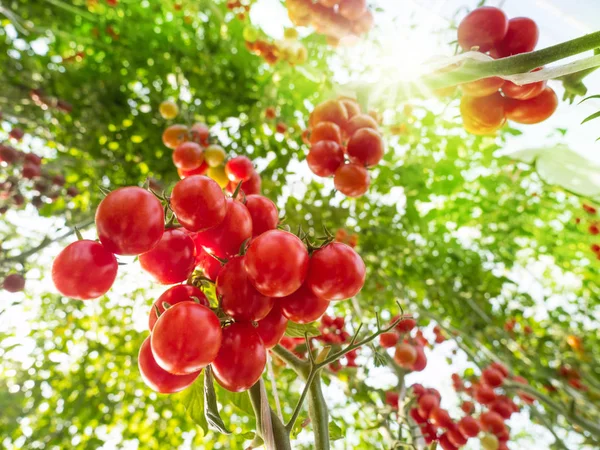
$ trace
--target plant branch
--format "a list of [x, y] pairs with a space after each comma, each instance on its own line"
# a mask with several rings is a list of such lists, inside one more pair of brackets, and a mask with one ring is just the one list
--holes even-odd
[[[290, 450], [292, 449], [288, 433], [286, 429], [275, 413], [269, 408], [275, 444], [277, 450]], [[262, 378], [248, 390], [251, 403], [255, 414], [256, 422], [257, 434], [261, 435], [262, 423], [261, 406], [261, 388]]]

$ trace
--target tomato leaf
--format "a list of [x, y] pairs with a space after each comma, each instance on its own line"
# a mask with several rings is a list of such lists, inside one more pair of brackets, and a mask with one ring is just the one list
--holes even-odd
[[205, 436], [208, 431], [208, 424], [205, 416], [204, 407], [204, 377], [198, 376], [195, 382], [189, 387], [177, 395], [178, 398], [184, 405], [188, 414], [195, 423], [200, 426], [204, 433]]
[[344, 437], [344, 432], [335, 421], [331, 420], [330, 419], [329, 426], [329, 430], [330, 440], [333, 441], [341, 439]]
[[253, 418], [254, 414], [250, 400], [250, 398], [247, 392], [236, 393], [228, 391], [217, 385], [217, 391], [218, 397], [223, 405], [227, 404], [236, 408], [241, 412], [248, 416], [248, 417]]
[[591, 95], [593, 96], [589, 96], [581, 100], [579, 103], [580, 104], [590, 99], [600, 98], [600, 95]]
[[321, 334], [317, 327], [316, 327], [314, 323], [304, 324], [298, 324], [288, 320], [288, 326], [287, 324], [285, 335], [289, 337], [304, 337], [306, 333], [310, 337], [318, 336]]
[[583, 124], [596, 118], [600, 117], [600, 111], [597, 112], [585, 118], [581, 123], [582, 124]]
[[223, 434], [231, 434], [220, 416], [218, 407], [216, 394], [214, 388], [214, 383], [212, 373], [210, 366], [207, 366], [204, 372], [204, 393], [205, 415], [207, 423], [210, 427]]

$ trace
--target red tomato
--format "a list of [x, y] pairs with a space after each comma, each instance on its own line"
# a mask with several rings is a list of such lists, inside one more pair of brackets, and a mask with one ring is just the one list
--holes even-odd
[[[505, 97], [514, 99], [519, 100], [527, 100], [536, 97], [541, 94], [544, 90], [546, 86], [546, 80], [541, 81], [527, 84], [523, 85], [518, 85], [509, 81], [505, 81], [505, 83], [502, 88], [502, 91]], [[533, 72], [541, 70], [541, 67], [532, 71]]]
[[6, 276], [4, 280], [2, 285], [3, 289], [9, 292], [13, 293], [23, 291], [25, 284], [25, 280], [22, 275], [13, 273]]
[[258, 333], [250, 323], [237, 322], [223, 329], [223, 338], [221, 347], [216, 358], [212, 364], [212, 368], [217, 382], [226, 389], [233, 392], [239, 392], [247, 390], [258, 381], [266, 365], [266, 349]]
[[460, 85], [461, 89], [465, 95], [473, 97], [484, 97], [489, 96], [495, 93], [503, 86], [505, 82], [502, 78], [498, 77], [489, 77]]
[[196, 142], [184, 142], [176, 147], [172, 155], [174, 165], [179, 169], [189, 171], [196, 169], [201, 165], [204, 160], [202, 149]]
[[291, 294], [278, 301], [280, 305], [283, 313], [287, 318], [293, 322], [304, 324], [312, 322], [320, 318], [324, 313], [329, 305], [329, 302], [316, 296], [308, 287], [305, 282], [301, 287]]
[[116, 277], [118, 266], [115, 256], [100, 243], [89, 240], [80, 240], [72, 243], [62, 250], [54, 260], [52, 267], [52, 278], [55, 286], [62, 295], [76, 299], [85, 300], [96, 298], [105, 294], [111, 287]]
[[367, 5], [366, 0], [341, 0], [338, 7], [338, 11], [341, 16], [351, 21], [358, 20], [367, 10]]
[[502, 385], [505, 377], [501, 372], [493, 368], [485, 368], [482, 373], [482, 379], [488, 386], [493, 387], [498, 387]]
[[205, 146], [209, 146], [209, 141], [210, 131], [207, 125], [202, 123], [196, 123], [191, 127], [190, 132], [192, 141], [200, 145]]
[[339, 242], [333, 242], [312, 253], [307, 278], [307, 284], [314, 294], [326, 300], [341, 300], [350, 298], [358, 294], [364, 285], [366, 272], [365, 264], [362, 259], [351, 247]]
[[209, 167], [205, 160], [203, 161], [201, 165], [193, 170], [188, 170], [190, 171], [185, 170], [177, 169], [178, 174], [181, 179], [186, 179], [184, 178], [190, 177], [194, 175], [204, 175], [207, 171]]
[[467, 444], [467, 438], [460, 432], [458, 428], [454, 427], [450, 427], [447, 432], [446, 434], [448, 438], [448, 439], [454, 446], [458, 448], [463, 446]]
[[503, 40], [494, 47], [491, 52], [492, 57], [497, 58], [502, 58], [523, 53], [530, 52], [534, 50], [539, 38], [539, 31], [535, 22], [531, 19], [523, 17], [519, 17], [508, 20], [508, 29]]
[[508, 99], [506, 105], [506, 116], [508, 119], [521, 124], [534, 124], [539, 123], [547, 119], [554, 113], [558, 106], [558, 97], [552, 88], [546, 87], [539, 95], [528, 100], [516, 100]]
[[327, 177], [333, 175], [338, 168], [344, 163], [344, 153], [341, 146], [336, 142], [327, 140], [323, 140], [312, 145], [306, 159], [310, 170], [317, 175], [323, 177]]
[[360, 107], [356, 101], [350, 98], [341, 98], [339, 101], [342, 105], [346, 111], [348, 119], [352, 119], [355, 116], [361, 113]]
[[351, 137], [359, 130], [365, 128], [376, 130], [378, 130], [378, 126], [377, 122], [374, 118], [367, 114], [358, 114], [353, 117], [348, 121], [344, 130], [347, 136]]
[[17, 151], [12, 147], [0, 144], [0, 162], [4, 162], [8, 164], [11, 164], [18, 160], [19, 155]]
[[494, 412], [490, 411], [486, 411], [480, 415], [479, 420], [484, 431], [488, 431], [496, 435], [503, 433], [506, 429], [503, 418], [498, 414]]
[[152, 351], [158, 365], [168, 372], [177, 375], [190, 374], [200, 370], [215, 360], [222, 342], [222, 333], [220, 321], [214, 312], [205, 306], [192, 302], [185, 301], [176, 304], [165, 311], [159, 318], [154, 327], [151, 338]]
[[440, 401], [438, 397], [432, 394], [427, 393], [421, 396], [418, 401], [418, 409], [420, 416], [424, 418], [428, 418], [431, 411], [435, 408], [439, 407]]
[[317, 105], [311, 114], [309, 121], [310, 126], [314, 127], [321, 122], [333, 122], [343, 129], [348, 119], [348, 113], [345, 106], [340, 102], [336, 100], [328, 100], [318, 105]]
[[279, 221], [277, 206], [269, 199], [260, 195], [247, 195], [245, 205], [249, 212], [252, 219], [252, 224], [253, 236], [255, 237], [269, 230], [276, 229]]
[[360, 197], [366, 193], [370, 184], [370, 178], [366, 169], [361, 165], [353, 163], [349, 163], [347, 164], [342, 164], [336, 171], [334, 175], [334, 182], [335, 188], [343, 194], [349, 197]]
[[479, 51], [484, 52], [488, 51], [501, 42], [507, 33], [508, 27], [508, 21], [504, 12], [498, 8], [484, 6], [474, 10], [465, 17], [459, 25], [457, 32], [459, 45], [465, 50], [469, 50], [474, 47], [478, 47]]
[[494, 402], [496, 398], [496, 395], [494, 391], [491, 387], [481, 384], [475, 387], [475, 392], [474, 399], [478, 402], [482, 404], [490, 404]]
[[379, 132], [368, 128], [364, 128], [355, 132], [350, 139], [347, 146], [347, 154], [352, 160], [368, 167], [376, 166], [383, 157], [385, 148], [383, 140]]
[[394, 359], [400, 366], [405, 367], [409, 367], [414, 364], [417, 358], [417, 349], [412, 345], [408, 343], [401, 343], [396, 346], [394, 355]]
[[478, 97], [462, 96], [460, 106], [460, 110], [465, 130], [472, 134], [481, 135], [493, 134], [504, 125], [506, 118], [505, 107], [506, 101], [498, 92], [492, 95], [485, 97]]
[[225, 167], [225, 171], [229, 180], [236, 183], [248, 181], [252, 176], [255, 171], [252, 162], [248, 157], [244, 156], [238, 156], [231, 159], [226, 163]]
[[202, 175], [195, 175], [184, 179], [178, 182], [173, 189], [171, 197], [171, 207], [181, 225], [187, 229], [193, 231], [204, 231], [208, 229], [213, 228], [222, 223], [225, 218], [227, 212], [227, 208], [225, 196], [217, 183], [210, 178]]
[[261, 177], [255, 170], [249, 180], [243, 182], [241, 188], [246, 195], [253, 195], [261, 193]]
[[222, 268], [221, 262], [209, 254], [195, 239], [196, 235], [194, 234], [191, 238], [194, 240], [196, 256], [195, 257], [195, 265], [200, 268], [203, 272], [204, 276], [216, 282], [216, 280]]
[[195, 241], [220, 258], [227, 258], [232, 256], [238, 254], [243, 243], [252, 237], [252, 219], [248, 210], [241, 202], [227, 197], [227, 213], [224, 220], [217, 226], [208, 230], [197, 233]]
[[195, 248], [194, 243], [190, 237], [182, 231], [175, 229], [170, 229], [165, 231], [161, 240], [153, 249], [139, 256], [139, 261], [142, 268], [156, 279], [160, 284], [175, 284], [186, 280], [193, 271], [195, 263]]
[[275, 304], [267, 316], [258, 322], [256, 329], [266, 349], [270, 349], [277, 345], [284, 335], [287, 326], [288, 320], [282, 313], [281, 308], [279, 304]]
[[509, 371], [507, 367], [503, 364], [498, 362], [494, 362], [489, 365], [489, 367], [499, 371], [504, 377], [508, 377], [510, 372]]
[[26, 153], [24, 156], [24, 161], [32, 164], [36, 166], [40, 166], [42, 162], [42, 158], [39, 156], [33, 153]]
[[512, 416], [513, 410], [510, 403], [504, 401], [500, 398], [499, 398], [489, 406], [490, 411], [492, 411], [500, 415], [503, 419], [508, 420]]
[[322, 141], [333, 141], [340, 145], [341, 145], [342, 141], [341, 131], [340, 127], [336, 124], [332, 122], [320, 122], [311, 130], [310, 134], [310, 138], [309, 142], [312, 144]]
[[480, 427], [478, 421], [470, 416], [466, 416], [461, 419], [458, 424], [459, 431], [466, 437], [474, 437], [478, 435], [480, 431]]
[[445, 433], [438, 437], [438, 443], [441, 449], [444, 450], [458, 450], [458, 448], [452, 444], [449, 438], [447, 433]]
[[392, 332], [388, 332], [381, 334], [379, 337], [380, 345], [384, 348], [389, 348], [393, 347], [397, 344], [399, 337], [396, 333]]
[[40, 166], [29, 163], [27, 163], [23, 166], [21, 174], [23, 178], [27, 179], [31, 179], [39, 177], [41, 175], [41, 171]]
[[387, 391], [385, 394], [385, 403], [389, 405], [394, 409], [398, 409], [399, 398], [399, 394], [396, 392], [391, 391]]
[[245, 256], [237, 256], [230, 259], [222, 268], [216, 282], [216, 292], [221, 301], [221, 306], [224, 312], [236, 320], [243, 321], [257, 321], [263, 319], [269, 313], [272, 308], [274, 303], [274, 299], [263, 295], [254, 288], [248, 279], [244, 264]]
[[[398, 332], [403, 333], [409, 333], [416, 326], [416, 322], [414, 319], [410, 318], [400, 320], [396, 325], [395, 328]], [[398, 320], [399, 316], [396, 316], [389, 322], [392, 323]]]
[[417, 352], [417, 357], [411, 368], [411, 370], [419, 372], [425, 369], [427, 362], [427, 358], [425, 354], [424, 349], [421, 345], [416, 345], [415, 348]]
[[162, 138], [164, 145], [173, 150], [179, 145], [184, 142], [188, 140], [189, 136], [188, 130], [187, 126], [179, 124], [168, 126], [163, 133]]
[[449, 428], [453, 423], [451, 418], [448, 412], [444, 409], [437, 407], [432, 409], [429, 415], [429, 421], [437, 427], [444, 428]]
[[138, 187], [124, 187], [111, 192], [100, 203], [96, 211], [95, 221], [100, 241], [111, 253], [122, 255], [137, 255], [149, 251], [160, 241], [164, 230], [164, 215], [163, 208], [159, 200], [151, 193]]
[[192, 297], [194, 297], [198, 299], [202, 305], [209, 307], [209, 303], [204, 293], [196, 287], [191, 285], [176, 285], [163, 292], [153, 304], [149, 314], [149, 330], [152, 331], [158, 318], [156, 311], [157, 307], [161, 315], [165, 310], [163, 304], [166, 303], [173, 305], [183, 301], [194, 301]]
[[175, 375], [168, 372], [161, 368], [157, 363], [151, 349], [151, 337], [147, 337], [140, 348], [138, 359], [138, 366], [143, 380], [146, 385], [155, 391], [161, 393], [169, 394], [178, 392], [188, 387], [193, 383], [200, 373], [200, 371], [195, 372], [185, 375]]
[[263, 294], [272, 297], [284, 297], [296, 291], [303, 283], [307, 274], [309, 259], [308, 252], [303, 242], [296, 236], [291, 233], [280, 230], [270, 230], [255, 238], [251, 243], [246, 254], [245, 266], [250, 280], [257, 290]]

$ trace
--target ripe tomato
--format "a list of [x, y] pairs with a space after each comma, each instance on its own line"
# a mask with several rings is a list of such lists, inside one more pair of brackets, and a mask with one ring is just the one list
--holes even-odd
[[3, 289], [7, 291], [12, 293], [19, 292], [24, 290], [25, 283], [25, 279], [22, 275], [13, 273], [6, 276], [4, 280], [2, 285]]
[[312, 145], [306, 159], [310, 170], [317, 175], [323, 177], [327, 177], [333, 175], [338, 168], [344, 163], [344, 154], [341, 146], [336, 141], [323, 140]]
[[274, 303], [274, 299], [263, 295], [254, 288], [248, 279], [244, 264], [245, 256], [237, 256], [230, 259], [222, 268], [216, 281], [216, 292], [220, 300], [223, 311], [237, 321], [257, 321], [263, 319], [269, 313], [272, 308]]
[[341, 145], [342, 141], [341, 131], [340, 127], [336, 124], [332, 122], [320, 122], [311, 130], [310, 135], [310, 143], [315, 144], [321, 141], [333, 141], [340, 145]]
[[460, 87], [464, 94], [473, 97], [484, 97], [489, 96], [495, 93], [503, 86], [505, 82], [502, 78], [498, 77], [490, 77], [463, 84]]
[[164, 145], [169, 148], [173, 150], [177, 148], [181, 144], [189, 139], [189, 135], [187, 126], [178, 124], [167, 127], [163, 133], [162, 138]]
[[474, 397], [476, 401], [484, 405], [493, 403], [496, 399], [496, 395], [494, 391], [491, 387], [481, 384], [480, 384], [475, 387], [475, 393]]
[[201, 166], [204, 160], [202, 149], [199, 145], [193, 142], [184, 142], [175, 149], [172, 155], [174, 165], [179, 169], [188, 171], [196, 169]]
[[324, 6], [328, 8], [333, 8], [340, 3], [341, 0], [319, 0], [319, 3]]
[[344, 105], [340, 102], [336, 100], [328, 100], [318, 105], [317, 105], [311, 114], [309, 121], [310, 126], [314, 127], [321, 122], [333, 122], [343, 129], [348, 119], [348, 113]]
[[205, 176], [199, 175], [195, 175], [184, 179], [178, 182], [173, 189], [171, 197], [171, 207], [177, 218], [180, 224], [190, 231], [203, 231], [215, 227], [224, 221], [227, 211], [227, 206], [226, 199], [219, 185], [213, 180]]
[[308, 252], [303, 242], [296, 236], [288, 232], [280, 230], [269, 230], [253, 240], [248, 249], [245, 262], [246, 270], [252, 283], [259, 292], [270, 297], [284, 297], [296, 291], [305, 280], [308, 268], [309, 259]]
[[505, 378], [501, 372], [493, 368], [485, 368], [482, 373], [482, 378], [487, 385], [491, 387], [497, 387], [501, 386]]
[[202, 270], [204, 276], [215, 282], [222, 268], [221, 262], [212, 256], [203, 248], [201, 244], [196, 241], [196, 235], [191, 236], [194, 242], [196, 255], [195, 258], [195, 265]]
[[454, 427], [449, 427], [446, 434], [449, 441], [456, 447], [454, 448], [459, 448], [467, 444], [467, 438], [460, 432], [458, 428]]
[[254, 168], [252, 162], [248, 157], [244, 156], [238, 156], [231, 159], [226, 163], [225, 167], [225, 171], [229, 180], [237, 183], [249, 180], [254, 172]]
[[434, 407], [431, 411], [429, 415], [429, 421], [435, 426], [441, 428], [449, 428], [453, 423], [451, 418], [449, 414], [446, 410], [439, 407]]
[[256, 329], [266, 349], [272, 348], [277, 345], [284, 335], [287, 326], [288, 320], [282, 313], [280, 305], [276, 303], [271, 310], [268, 315], [258, 322]]
[[458, 450], [458, 448], [451, 443], [447, 433], [445, 433], [440, 436], [439, 435], [438, 441], [439, 447], [443, 450]]
[[379, 337], [380, 345], [384, 348], [389, 348], [393, 347], [397, 344], [399, 337], [396, 333], [392, 332], [388, 332], [381, 334]]
[[341, 16], [351, 21], [358, 20], [364, 13], [367, 9], [367, 5], [366, 0], [342, 0], [339, 4], [338, 11]]
[[204, 154], [205, 160], [210, 167], [217, 167], [223, 164], [226, 157], [226, 153], [224, 149], [220, 145], [214, 144], [209, 146], [204, 149]]
[[428, 418], [430, 413], [434, 408], [439, 407], [440, 401], [438, 397], [433, 394], [427, 393], [419, 397], [418, 403], [418, 407], [419, 415], [424, 418]]
[[425, 369], [427, 362], [427, 358], [425, 354], [424, 349], [421, 345], [416, 345], [415, 348], [417, 352], [417, 357], [415, 361], [411, 367], [410, 368], [411, 370], [420, 372], [421, 371]]
[[241, 247], [243, 243], [252, 237], [252, 219], [248, 210], [242, 203], [237, 200], [226, 198], [227, 212], [223, 221], [217, 226], [205, 231], [197, 233], [195, 239], [196, 243], [201, 245], [215, 255], [221, 258], [228, 258], [239, 253]]
[[361, 113], [360, 107], [356, 101], [354, 99], [341, 97], [339, 101], [345, 109], [347, 113], [348, 119], [352, 119], [355, 116]]
[[524, 17], [519, 17], [508, 20], [508, 29], [502, 41], [495, 45], [491, 52], [491, 56], [495, 58], [502, 58], [523, 53], [530, 52], [534, 50], [539, 38], [539, 30], [536, 24], [532, 19]]
[[8, 164], [11, 164], [18, 160], [19, 156], [19, 153], [12, 147], [0, 144], [0, 162], [4, 162]]
[[365, 264], [360, 256], [350, 246], [337, 242], [333, 242], [312, 253], [307, 278], [307, 284], [314, 294], [326, 300], [341, 300], [350, 298], [358, 294], [364, 285], [366, 272]]
[[528, 100], [516, 100], [508, 99], [506, 103], [506, 116], [508, 119], [521, 124], [534, 124], [539, 123], [547, 119], [554, 113], [558, 106], [558, 98], [552, 88], [546, 87], [539, 95]]
[[24, 161], [27, 163], [31, 163], [31, 164], [36, 166], [40, 166], [42, 162], [42, 158], [39, 156], [33, 153], [25, 153], [24, 157]]
[[500, 372], [504, 377], [508, 377], [509, 375], [509, 371], [507, 367], [503, 364], [498, 362], [494, 362], [489, 365], [489, 367], [494, 369]]
[[309, 288], [305, 282], [301, 287], [291, 294], [279, 300], [282, 312], [287, 318], [293, 322], [303, 324], [312, 322], [320, 318], [324, 313], [329, 305], [329, 302], [316, 296]]
[[394, 359], [400, 366], [405, 367], [409, 367], [414, 364], [417, 358], [417, 349], [412, 345], [408, 343], [401, 343], [396, 346], [394, 355]]
[[195, 301], [191, 298], [194, 297], [198, 299], [202, 305], [209, 307], [209, 303], [204, 293], [196, 287], [191, 285], [176, 285], [163, 292], [153, 304], [150, 310], [149, 317], [149, 330], [152, 331], [156, 322], [158, 319], [156, 312], [157, 307], [161, 315], [164, 313], [165, 309], [163, 305], [165, 303], [172, 305], [185, 301]]
[[274, 107], [267, 107], [265, 110], [265, 117], [266, 119], [271, 120], [275, 119], [277, 115]]
[[[519, 100], [527, 100], [536, 97], [541, 94], [544, 90], [546, 86], [546, 79], [541, 81], [527, 84], [523, 85], [518, 85], [509, 81], [505, 81], [505, 83], [502, 88], [502, 91], [505, 97], [514, 99]], [[533, 72], [541, 70], [541, 67], [532, 71]]]
[[95, 221], [100, 241], [111, 253], [122, 255], [137, 255], [149, 251], [159, 242], [163, 234], [164, 226], [164, 212], [160, 202], [152, 193], [137, 187], [124, 187], [111, 192], [100, 203], [96, 211]]
[[207, 125], [203, 123], [196, 123], [191, 127], [190, 132], [191, 136], [191, 140], [198, 144], [202, 146], [208, 146], [209, 142], [210, 131]]
[[155, 391], [161, 393], [169, 394], [178, 392], [188, 387], [193, 383], [200, 373], [199, 371], [184, 375], [175, 375], [166, 371], [157, 364], [151, 349], [151, 337], [149, 336], [144, 341], [140, 349], [138, 357], [138, 366], [143, 380], [146, 385]]
[[474, 437], [478, 435], [480, 430], [479, 424], [477, 420], [470, 416], [465, 416], [459, 421], [458, 426], [460, 432], [466, 437]]
[[253, 195], [261, 193], [261, 176], [255, 171], [250, 178], [250, 179], [242, 183], [241, 190], [247, 195]]
[[350, 139], [347, 146], [347, 154], [352, 160], [365, 166], [370, 167], [377, 165], [383, 157], [385, 148], [383, 140], [380, 134], [375, 129], [363, 128], [355, 132]]
[[494, 133], [503, 126], [506, 120], [505, 107], [506, 101], [498, 92], [492, 95], [485, 97], [472, 97], [464, 95], [461, 97], [460, 110], [463, 122], [463, 126], [467, 132], [478, 135], [485, 135]]
[[370, 178], [367, 170], [361, 165], [354, 163], [346, 163], [348, 164], [343, 164], [335, 171], [334, 178], [334, 185], [337, 190], [348, 197], [360, 197], [366, 193], [370, 184]]
[[465, 17], [460, 23], [457, 31], [458, 35], [458, 44], [465, 50], [470, 50], [474, 47], [478, 47], [479, 51], [483, 52], [487, 52], [502, 41], [506, 34], [508, 29], [508, 21], [504, 12], [498, 8], [484, 6], [474, 10]]
[[500, 434], [506, 430], [503, 418], [498, 414], [492, 411], [487, 411], [480, 414], [479, 420], [484, 431], [489, 431], [496, 435]]
[[151, 275], [161, 284], [175, 284], [186, 280], [193, 271], [195, 262], [195, 248], [194, 243], [190, 237], [185, 233], [177, 229], [170, 229], [165, 231], [159, 243], [151, 250], [139, 256], [139, 261], [142, 268]]
[[54, 260], [52, 267], [52, 278], [55, 286], [62, 295], [76, 299], [85, 300], [96, 298], [105, 294], [111, 287], [116, 277], [118, 266], [115, 256], [100, 243], [89, 240], [80, 240], [72, 243], [62, 250]]
[[151, 338], [151, 344], [152, 352], [159, 366], [171, 374], [181, 375], [197, 372], [215, 360], [222, 342], [222, 333], [220, 321], [214, 312], [205, 306], [192, 302], [185, 301], [176, 304], [165, 311], [159, 318], [154, 327]]
[[29, 163], [25, 163], [23, 167], [21, 173], [22, 177], [26, 179], [31, 179], [39, 177], [41, 175], [41, 171], [40, 166]]
[[266, 365], [266, 349], [258, 333], [251, 324], [243, 322], [237, 322], [223, 329], [223, 338], [221, 347], [216, 358], [212, 364], [212, 368], [217, 382], [226, 389], [233, 392], [239, 392], [247, 390], [258, 381]]
[[194, 169], [187, 171], [189, 170], [182, 170], [178, 168], [177, 171], [180, 178], [180, 179], [184, 179], [191, 176], [196, 175], [204, 175], [207, 171], [209, 167], [205, 160], [203, 161], [201, 165], [198, 167]]
[[374, 130], [378, 130], [378, 126], [377, 122], [374, 118], [367, 114], [358, 114], [353, 117], [348, 121], [344, 130], [347, 136], [352, 137], [357, 131], [361, 129], [366, 128]]
[[167, 120], [173, 119], [178, 116], [179, 109], [177, 104], [171, 101], [163, 101], [159, 106], [159, 112], [162, 117]]
[[279, 221], [277, 206], [269, 199], [260, 195], [247, 195], [245, 205], [249, 212], [252, 219], [252, 224], [253, 236], [255, 237], [269, 230], [276, 229]]

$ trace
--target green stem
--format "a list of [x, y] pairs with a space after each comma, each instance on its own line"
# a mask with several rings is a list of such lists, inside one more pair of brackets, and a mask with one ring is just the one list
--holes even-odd
[[328, 409], [322, 393], [320, 375], [311, 383], [309, 391], [308, 406], [309, 417], [311, 421], [315, 440], [313, 449], [318, 450], [330, 450], [329, 430], [328, 426], [329, 422], [329, 418]]
[[563, 441], [559, 437], [554, 430], [552, 426], [546, 419], [543, 414], [542, 414], [532, 407], [530, 411], [532, 416], [538, 419], [550, 432], [554, 436], [555, 440], [555, 445], [562, 450], [568, 450], [568, 448]]
[[[276, 450], [290, 450], [292, 449], [288, 433], [285, 427], [274, 412], [269, 408]], [[262, 424], [261, 407], [262, 409], [261, 400], [261, 379], [250, 388], [249, 393], [250, 400], [255, 414], [257, 434], [261, 435]]]

